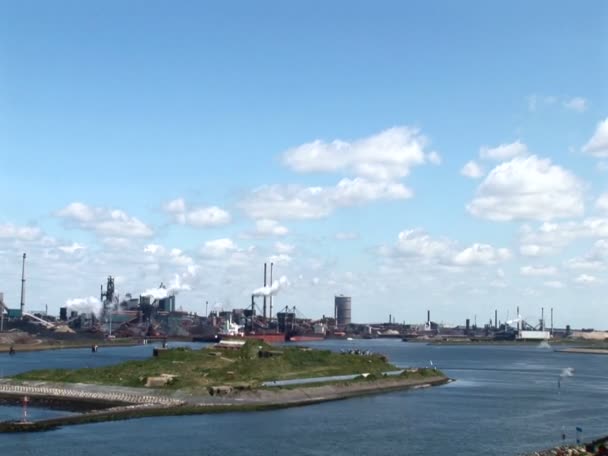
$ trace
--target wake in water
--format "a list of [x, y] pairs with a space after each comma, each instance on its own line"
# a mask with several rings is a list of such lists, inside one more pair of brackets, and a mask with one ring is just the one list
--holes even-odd
[[574, 376], [574, 369], [570, 367], [569, 367], [562, 369], [562, 370], [558, 379], [558, 389], [561, 393], [561, 388], [562, 380], [565, 378]]
[[540, 342], [537, 348], [542, 349], [552, 349], [552, 346], [546, 341], [544, 340]]

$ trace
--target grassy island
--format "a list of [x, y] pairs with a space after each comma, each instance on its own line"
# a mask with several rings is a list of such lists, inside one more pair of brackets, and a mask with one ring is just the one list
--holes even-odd
[[146, 360], [125, 362], [117, 365], [97, 368], [37, 370], [17, 375], [14, 379], [69, 383], [81, 383], [138, 387], [143, 387], [149, 377], [165, 376], [174, 376], [172, 381], [165, 386], [170, 389], [199, 389], [217, 385], [246, 385], [254, 388], [260, 386], [262, 382], [269, 381], [368, 373], [376, 377], [385, 372], [398, 370], [383, 355], [367, 353], [338, 353], [327, 350], [316, 350], [300, 347], [274, 347], [255, 341], [248, 341], [245, 345], [238, 349], [217, 349], [212, 347], [196, 350], [181, 347], [159, 352], [159, 356]]
[[[63, 425], [151, 416], [194, 414], [233, 411], [253, 411], [298, 406], [371, 394], [444, 384], [450, 380], [435, 369], [407, 369], [392, 375], [385, 373], [399, 371], [383, 355], [359, 351], [344, 353], [300, 347], [274, 347], [255, 341], [247, 341], [242, 347], [222, 348], [211, 347], [195, 350], [187, 348], [158, 349], [157, 356], [141, 361], [129, 361], [113, 366], [72, 370], [38, 370], [25, 373], [0, 381], [0, 400], [16, 401], [28, 394], [32, 403], [90, 403], [90, 411], [79, 415], [39, 421], [31, 423], [9, 422], [0, 423], [0, 432], [15, 432], [47, 430]], [[280, 380], [293, 380], [316, 379], [315, 383], [299, 383], [280, 386]], [[349, 376], [338, 379], [330, 377]]]

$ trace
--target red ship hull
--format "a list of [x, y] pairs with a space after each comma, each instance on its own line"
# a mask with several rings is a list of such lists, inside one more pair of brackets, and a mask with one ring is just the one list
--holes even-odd
[[304, 342], [317, 341], [321, 341], [325, 340], [325, 337], [321, 336], [293, 336], [289, 338], [290, 343], [291, 342]]

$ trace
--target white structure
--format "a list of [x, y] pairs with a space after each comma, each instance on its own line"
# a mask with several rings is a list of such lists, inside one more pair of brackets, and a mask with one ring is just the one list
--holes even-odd
[[517, 340], [548, 340], [552, 337], [550, 331], [528, 330], [520, 330], [517, 335]]

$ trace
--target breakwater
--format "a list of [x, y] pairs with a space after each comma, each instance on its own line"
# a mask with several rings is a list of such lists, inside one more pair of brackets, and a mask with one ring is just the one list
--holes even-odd
[[209, 396], [205, 394], [188, 394], [186, 400], [162, 396], [158, 394], [138, 394], [133, 391], [113, 392], [97, 388], [112, 388], [95, 385], [79, 385], [78, 389], [67, 386], [63, 388], [44, 385], [16, 385], [4, 382], [0, 386], [0, 397], [17, 399], [25, 395], [42, 399], [62, 400], [69, 404], [77, 402], [92, 404], [97, 404], [99, 409], [92, 409], [82, 414], [23, 423], [14, 421], [0, 423], [0, 432], [27, 432], [51, 430], [61, 426], [155, 416], [203, 414], [209, 413], [257, 411], [300, 406], [407, 389], [441, 385], [450, 381], [447, 377], [438, 376], [421, 379], [392, 378], [370, 381], [364, 381], [285, 389], [280, 388], [244, 391], [223, 396]]

